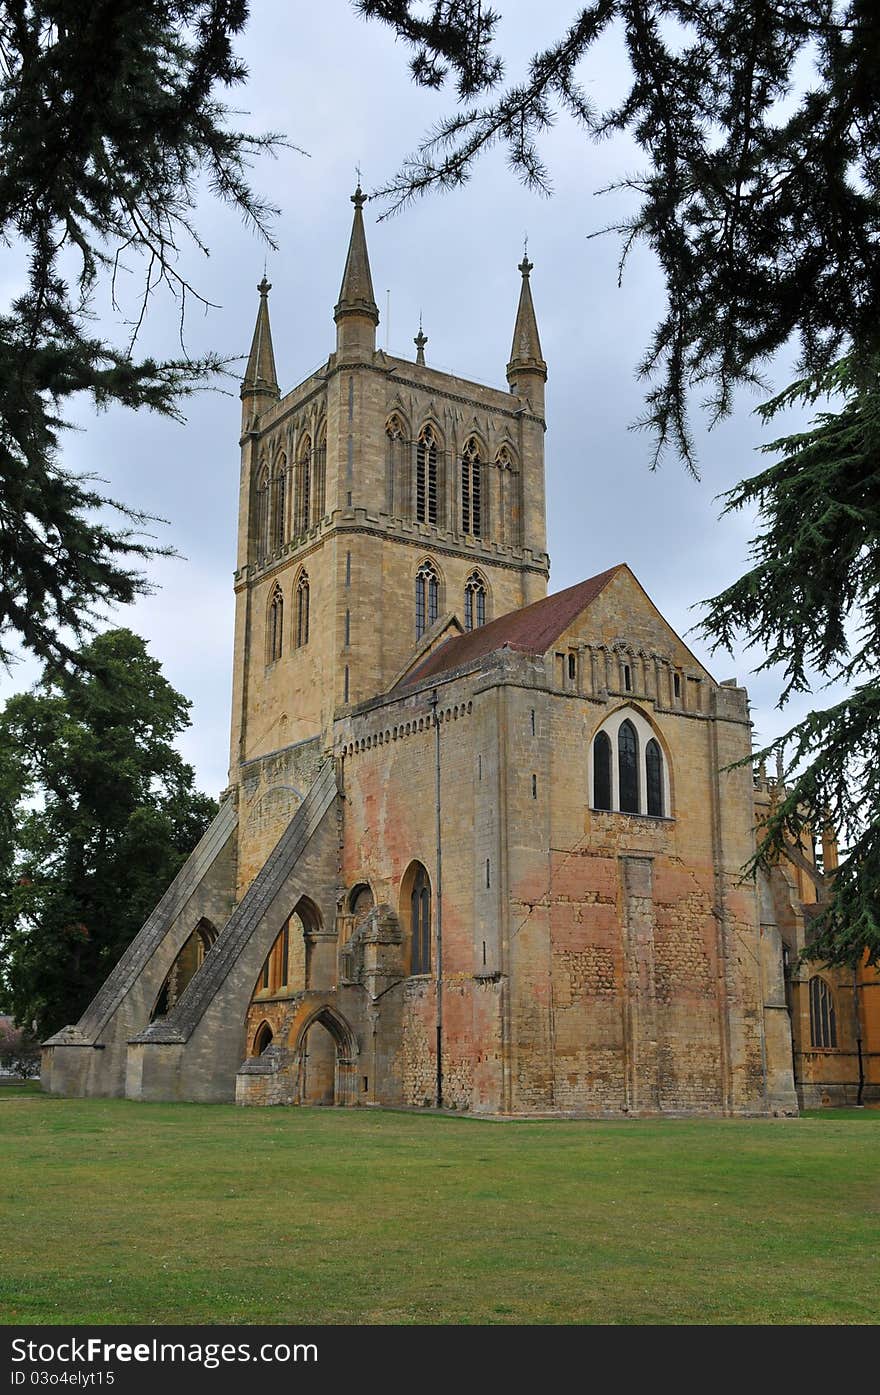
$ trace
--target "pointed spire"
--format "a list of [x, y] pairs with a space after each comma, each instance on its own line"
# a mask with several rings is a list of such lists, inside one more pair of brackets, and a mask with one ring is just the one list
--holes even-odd
[[424, 350], [429, 338], [423, 334], [422, 318], [420, 313], [419, 331], [413, 342], [417, 349], [417, 353], [416, 364], [425, 366], [425, 359]]
[[518, 268], [522, 275], [522, 283], [511, 351], [511, 357], [507, 367], [507, 377], [512, 386], [512, 377], [521, 373], [536, 373], [545, 381], [547, 376], [547, 365], [543, 359], [535, 312], [531, 295], [529, 275], [533, 267], [526, 252]]
[[367, 317], [376, 326], [379, 321], [378, 307], [375, 302], [368, 256], [362, 210], [366, 198], [359, 183], [351, 199], [355, 208], [349, 247], [338, 302], [333, 313], [337, 325], [344, 316], [354, 314]]
[[276, 372], [268, 309], [268, 293], [271, 289], [264, 272], [263, 277], [257, 288], [260, 295], [260, 301], [249, 359], [241, 387], [241, 397], [253, 393], [265, 394], [278, 399], [280, 395]]

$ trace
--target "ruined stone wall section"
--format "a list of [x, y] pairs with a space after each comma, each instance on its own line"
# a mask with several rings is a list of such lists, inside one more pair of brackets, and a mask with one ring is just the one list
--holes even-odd
[[243, 896], [295, 815], [316, 778], [324, 757], [323, 744], [319, 736], [281, 748], [242, 766], [239, 793], [238, 900]]
[[217, 929], [225, 923], [233, 909], [235, 888], [237, 821], [235, 797], [225, 799], [215, 819], [143, 927], [118, 962], [76, 1026], [66, 1028], [52, 1037], [43, 1052], [42, 1085], [49, 1092], [70, 1095], [120, 1095], [124, 1093], [128, 1039], [146, 1027], [169, 971], [186, 940], [204, 917]]

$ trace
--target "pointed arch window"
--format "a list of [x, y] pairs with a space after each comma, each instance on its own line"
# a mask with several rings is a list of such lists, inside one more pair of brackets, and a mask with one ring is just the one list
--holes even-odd
[[465, 590], [465, 628], [469, 631], [485, 624], [486, 616], [486, 585], [479, 573], [475, 571], [471, 574], [466, 583]]
[[639, 805], [638, 739], [633, 723], [627, 719], [621, 725], [618, 732], [619, 802], [620, 812], [639, 813]]
[[296, 647], [302, 647], [308, 643], [309, 630], [310, 585], [307, 571], [303, 570], [299, 575], [296, 587], [296, 618], [295, 637]]
[[607, 732], [601, 731], [595, 737], [593, 745], [593, 807], [600, 810], [612, 810], [612, 757], [611, 742]]
[[410, 896], [410, 975], [428, 974], [431, 969], [431, 886], [426, 869], [420, 864], [416, 864]]
[[256, 493], [255, 526], [255, 537], [258, 561], [265, 558], [269, 550], [269, 474], [268, 467], [264, 465], [261, 470], [258, 479]]
[[417, 571], [415, 591], [416, 633], [417, 640], [436, 621], [439, 611], [439, 577], [431, 562], [424, 562]]
[[461, 461], [461, 528], [463, 533], [478, 537], [482, 536], [482, 464], [478, 442], [475, 437], [470, 437], [464, 448]]
[[287, 478], [285, 458], [282, 454], [277, 464], [273, 485], [272, 512], [272, 549], [276, 550], [283, 546], [285, 539], [285, 530], [286, 488]]
[[815, 1048], [836, 1048], [838, 1044], [837, 1036], [835, 1008], [833, 994], [826, 980], [819, 976], [814, 976], [809, 983], [811, 1045]]
[[647, 812], [649, 816], [664, 817], [663, 773], [663, 767], [662, 756], [659, 744], [653, 737], [647, 743], [645, 753], [647, 805]]
[[268, 662], [275, 662], [282, 656], [283, 644], [283, 597], [280, 586], [276, 585], [272, 593], [269, 607], [267, 645]]
[[295, 510], [296, 532], [299, 536], [309, 530], [311, 518], [311, 475], [312, 457], [311, 438], [306, 434], [301, 444], [298, 455], [296, 478], [296, 493]]
[[388, 512], [399, 517], [410, 516], [409, 487], [407, 463], [408, 449], [404, 425], [399, 413], [392, 413], [386, 424], [387, 457], [386, 480], [386, 498]]
[[437, 524], [437, 498], [438, 446], [435, 432], [431, 424], [426, 424], [420, 433], [416, 453], [416, 521]]
[[327, 447], [326, 424], [323, 424], [318, 432], [314, 463], [314, 496], [313, 521], [317, 524], [326, 514], [326, 459]]

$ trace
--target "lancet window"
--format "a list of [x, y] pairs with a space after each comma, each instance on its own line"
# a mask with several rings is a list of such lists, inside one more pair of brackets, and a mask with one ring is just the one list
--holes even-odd
[[268, 619], [267, 650], [267, 661], [271, 663], [276, 661], [282, 656], [283, 644], [283, 597], [280, 586], [276, 585], [273, 590], [269, 606]]
[[820, 976], [814, 976], [809, 983], [811, 1045], [815, 1048], [834, 1048], [838, 1046], [835, 1008], [833, 994], [826, 980]]
[[482, 464], [478, 442], [472, 436], [467, 442], [462, 453], [461, 466], [461, 531], [475, 537], [482, 537]]
[[469, 577], [465, 586], [465, 628], [469, 631], [484, 624], [486, 620], [486, 585], [479, 573], [475, 571]]
[[272, 491], [272, 549], [277, 550], [282, 546], [285, 540], [286, 514], [286, 490], [287, 478], [285, 457], [281, 456], [277, 462]]
[[311, 478], [312, 456], [311, 438], [306, 434], [301, 443], [298, 454], [296, 476], [295, 527], [297, 536], [307, 532], [311, 523]]
[[435, 432], [431, 424], [426, 424], [420, 433], [416, 451], [416, 504], [415, 515], [417, 521], [436, 525], [438, 518], [438, 446]]
[[255, 538], [258, 560], [262, 560], [267, 556], [269, 549], [269, 509], [270, 487], [268, 466], [263, 465], [258, 478], [256, 492], [255, 527]]
[[416, 635], [417, 640], [436, 621], [439, 613], [439, 577], [431, 562], [423, 562], [416, 575], [415, 591]]
[[304, 569], [299, 574], [296, 586], [296, 614], [295, 637], [296, 647], [301, 647], [308, 643], [309, 631], [310, 586], [308, 574]]
[[387, 454], [386, 489], [387, 509], [390, 514], [400, 517], [410, 516], [409, 498], [410, 492], [408, 475], [409, 469], [409, 447], [403, 422], [399, 414], [393, 412], [386, 424]]
[[592, 807], [597, 810], [646, 815], [660, 818], [669, 816], [670, 796], [670, 783], [665, 754], [648, 721], [636, 708], [626, 707], [613, 714], [594, 737], [591, 754], [591, 793]]
[[326, 425], [323, 425], [318, 433], [314, 459], [314, 493], [313, 522], [317, 524], [326, 514], [326, 460], [327, 448]]

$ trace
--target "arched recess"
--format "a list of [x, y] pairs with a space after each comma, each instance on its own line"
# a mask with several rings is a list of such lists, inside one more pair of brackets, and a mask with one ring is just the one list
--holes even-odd
[[300, 440], [296, 460], [294, 514], [294, 533], [298, 536], [308, 532], [312, 521], [312, 446], [310, 434], [305, 433]]
[[272, 664], [282, 657], [284, 640], [284, 604], [282, 590], [280, 584], [276, 582], [270, 593], [267, 611], [266, 628], [266, 664]]
[[315, 904], [304, 895], [281, 926], [263, 965], [252, 993], [252, 1004], [274, 998], [292, 996], [311, 987], [314, 947], [321, 930], [321, 916]]
[[399, 907], [399, 920], [405, 935], [404, 965], [406, 974], [412, 976], [431, 973], [433, 949], [433, 911], [431, 882], [426, 868], [421, 862], [413, 860], [408, 867], [401, 884]]
[[359, 882], [354, 885], [348, 895], [348, 913], [352, 916], [354, 928], [358, 925], [372, 909], [375, 904], [375, 899], [369, 884], [365, 882]]
[[405, 416], [399, 409], [389, 415], [385, 425], [386, 441], [386, 505], [388, 513], [404, 519], [413, 515], [412, 501], [412, 446], [410, 429]]
[[173, 1008], [191, 979], [197, 971], [217, 937], [217, 928], [206, 918], [202, 918], [182, 946], [163, 984], [150, 1015], [150, 1022], [166, 1015]]
[[655, 817], [673, 817], [674, 810], [672, 766], [668, 749], [661, 733], [644, 711], [632, 704], [624, 704], [605, 718], [590, 740], [588, 760], [588, 801], [593, 809]]
[[310, 586], [309, 575], [305, 568], [301, 568], [298, 573], [294, 585], [294, 648], [300, 648], [308, 644], [310, 621]]
[[262, 462], [255, 481], [253, 543], [257, 562], [263, 561], [269, 553], [270, 472], [266, 461]]
[[271, 492], [270, 524], [271, 534], [271, 551], [276, 551], [282, 547], [286, 539], [287, 522], [286, 517], [287, 493], [287, 459], [283, 452], [276, 459], [272, 477]]
[[268, 1022], [264, 1019], [257, 1028], [253, 1038], [252, 1056], [261, 1056], [272, 1042], [274, 1037], [273, 1030]]
[[290, 1044], [294, 1054], [297, 1102], [301, 1104], [351, 1104], [355, 1098], [355, 1071], [359, 1050], [356, 1035], [343, 1015], [327, 1003], [306, 1014], [303, 1020], [294, 1022], [290, 1036]]
[[313, 475], [313, 523], [319, 523], [324, 517], [326, 513], [326, 471], [327, 437], [326, 422], [322, 421], [316, 432], [316, 445], [314, 454]]
[[497, 542], [517, 545], [520, 541], [520, 514], [518, 490], [519, 473], [517, 456], [514, 446], [508, 441], [502, 441], [495, 452], [493, 473], [495, 480], [495, 518], [494, 531]]

